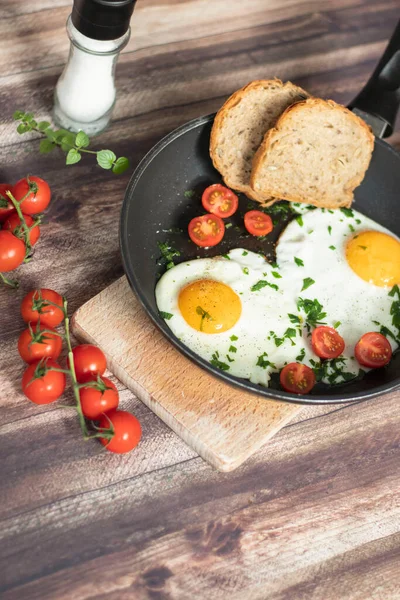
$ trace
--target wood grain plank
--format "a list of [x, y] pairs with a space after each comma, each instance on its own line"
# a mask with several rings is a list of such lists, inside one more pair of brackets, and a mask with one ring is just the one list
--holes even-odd
[[[3, 522], [3, 541], [0, 552], [1, 560], [9, 566], [3, 577], [3, 598], [10, 599], [25, 596], [32, 598], [69, 598], [71, 577], [74, 577], [76, 597], [83, 599], [105, 595], [118, 598], [122, 592], [139, 599], [150, 598], [152, 590], [174, 598], [196, 597], [221, 598], [229, 592], [232, 598], [257, 597], [262, 585], [266, 598], [274, 598], [302, 582], [309, 582], [308, 591], [325, 584], [318, 576], [322, 564], [334, 579], [342, 555], [347, 566], [361, 562], [368, 557], [367, 545], [386, 537], [397, 551], [400, 508], [398, 497], [400, 490], [399, 432], [397, 410], [398, 394], [349, 407], [340, 412], [319, 418], [317, 428], [311, 420], [284, 429], [245, 466], [232, 474], [219, 474], [196, 459], [87, 494], [82, 494]], [[399, 584], [399, 573], [391, 567], [391, 559], [386, 563], [389, 580], [386, 591]], [[366, 579], [358, 577], [357, 584], [366, 599], [373, 575]], [[62, 522], [62, 543], [58, 544]], [[390, 552], [381, 545], [381, 553]]]

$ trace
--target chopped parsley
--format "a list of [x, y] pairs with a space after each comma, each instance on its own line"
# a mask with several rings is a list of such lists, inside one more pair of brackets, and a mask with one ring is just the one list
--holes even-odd
[[316, 327], [317, 325], [326, 324], [323, 320], [327, 315], [327, 313], [323, 311], [323, 307], [317, 299], [312, 300], [299, 297], [297, 302], [297, 306], [298, 310], [303, 310], [306, 315], [305, 321], [309, 332], [311, 327]]
[[235, 353], [237, 352], [237, 348], [235, 346], [231, 345], [228, 350], [228, 352]]
[[229, 222], [225, 224], [225, 229], [228, 229], [232, 227], [232, 223], [230, 222]]
[[279, 266], [277, 262], [272, 262], [270, 263], [272, 268], [277, 269], [279, 268]]
[[197, 306], [196, 309], [196, 313], [201, 316], [200, 325], [200, 331], [203, 331], [203, 327], [204, 319], [211, 321], [213, 320], [210, 314], [206, 311], [200, 306]]
[[308, 231], [308, 234], [312, 234], [314, 230], [312, 229]]
[[180, 256], [180, 252], [174, 248], [167, 242], [163, 243], [164, 242], [158, 242], [157, 244], [160, 250], [162, 255], [161, 259], [165, 264], [167, 270], [175, 266], [173, 260], [174, 257]]
[[342, 324], [340, 323], [342, 322], [338, 321], [332, 326], [336, 329]]
[[349, 218], [353, 218], [354, 216], [353, 210], [348, 208], [342, 208], [344, 207], [340, 208], [341, 212], [347, 217]]
[[355, 232], [355, 229], [352, 224], [348, 224], [348, 226], [351, 232]]
[[219, 360], [219, 352], [217, 351], [212, 355], [212, 359], [210, 361], [211, 365], [220, 369], [221, 370], [226, 371], [230, 369], [229, 365]]
[[242, 256], [247, 256], [248, 255], [248, 251], [243, 251], [242, 254]]
[[276, 290], [279, 290], [278, 286], [276, 284], [272, 284], [265, 280], [260, 280], [250, 288], [252, 292], [257, 291], [258, 291], [267, 286], [268, 286]]
[[340, 378], [345, 382], [353, 380], [363, 375], [364, 371], [360, 368], [357, 376], [356, 374], [345, 371], [345, 364], [347, 359], [343, 357], [339, 357], [337, 358], [318, 362], [310, 359], [310, 363], [313, 365], [313, 369], [317, 382], [326, 378], [329, 384], [334, 384], [339, 383], [338, 378]]
[[331, 235], [332, 227], [330, 226], [327, 227], [329, 234], [330, 235]]
[[161, 311], [159, 313], [160, 317], [166, 320], [168, 320], [172, 318], [173, 316], [173, 314], [167, 312]]
[[184, 192], [184, 196], [187, 198], [191, 198], [195, 195], [195, 191], [193, 190], [187, 190]]
[[364, 250], [368, 249], [366, 248], [368, 247], [363, 245], [359, 245], [357, 246]]
[[238, 339], [239, 338], [235, 335], [231, 335], [233, 336], [230, 336], [230, 340], [233, 341], [237, 341]]
[[361, 220], [360, 219], [356, 219], [356, 223], [359, 224], [361, 224]]
[[287, 338], [291, 341], [291, 345], [294, 346], [295, 344], [291, 338], [296, 337], [296, 329], [292, 328], [288, 328], [283, 335], [283, 337], [277, 337], [276, 333], [272, 331], [270, 331], [270, 337], [275, 340], [274, 341], [276, 346], [278, 347], [282, 345]]
[[328, 249], [335, 250], [336, 250], [336, 247], [332, 245], [328, 247], [330, 248]]
[[398, 285], [394, 285], [392, 289], [389, 293], [389, 296], [393, 298], [397, 295], [398, 300], [394, 300], [391, 306], [390, 313], [392, 317], [392, 325], [398, 330], [397, 336], [397, 340], [400, 344], [400, 290]]
[[299, 354], [296, 358], [296, 361], [303, 361], [303, 360], [305, 356], [305, 348], [302, 348]]
[[296, 218], [297, 223], [301, 226], [303, 226], [303, 220], [302, 215], [298, 215]]
[[228, 254], [222, 254], [221, 256], [226, 259], [229, 260], [231, 260]]
[[271, 274], [272, 274], [274, 278], [282, 278], [282, 277], [278, 272], [274, 271], [272, 271]]
[[248, 267], [243, 267], [242, 269], [243, 273], [247, 275], [249, 274], [249, 270]]
[[291, 322], [292, 323], [301, 324], [302, 321], [300, 317], [296, 315], [288, 313], [288, 316]]
[[226, 357], [229, 362], [234, 362], [234, 359], [232, 358], [227, 354]]
[[297, 257], [294, 257], [294, 261], [297, 266], [299, 266], [304, 267], [304, 263], [303, 260]]
[[315, 282], [312, 278], [306, 277], [308, 278], [303, 279], [303, 285], [301, 291], [303, 291], [305, 290], [315, 283]]
[[268, 355], [265, 351], [263, 354], [259, 356], [257, 361], [256, 365], [261, 367], [261, 368], [265, 369], [269, 366], [273, 367], [271, 368], [276, 368], [275, 365], [268, 360]]

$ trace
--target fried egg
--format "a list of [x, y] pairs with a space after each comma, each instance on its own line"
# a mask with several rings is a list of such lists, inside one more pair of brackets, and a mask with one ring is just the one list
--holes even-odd
[[[156, 300], [159, 311], [177, 338], [197, 354], [215, 366], [234, 375], [267, 386], [274, 371], [278, 372], [289, 362], [302, 362], [313, 368], [325, 383], [340, 383], [360, 375], [360, 366], [354, 358], [354, 346], [365, 332], [384, 330], [388, 336], [393, 350], [397, 348], [398, 331], [393, 329], [391, 309], [394, 298], [388, 295], [394, 284], [400, 283], [400, 240], [386, 229], [354, 210], [303, 209], [302, 214], [290, 222], [280, 237], [276, 250], [276, 264], [269, 264], [262, 255], [238, 248], [230, 251], [227, 255], [184, 262], [168, 270], [156, 285]], [[346, 346], [342, 356], [332, 361], [320, 361], [313, 351], [311, 344], [311, 330], [318, 324], [325, 324], [335, 328], [345, 340]]]

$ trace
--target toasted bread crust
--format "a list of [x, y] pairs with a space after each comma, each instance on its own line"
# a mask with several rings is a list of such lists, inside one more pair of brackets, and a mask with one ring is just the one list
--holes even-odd
[[361, 128], [364, 133], [366, 144], [370, 147], [367, 149], [368, 159], [361, 168], [360, 172], [351, 179], [346, 182], [345, 189], [340, 199], [336, 198], [325, 198], [319, 201], [308, 197], [306, 198], [293, 191], [288, 191], [282, 196], [282, 188], [267, 179], [267, 183], [262, 186], [262, 189], [256, 189], [256, 194], [277, 196], [279, 195], [284, 199], [295, 202], [303, 202], [325, 208], [329, 208], [350, 207], [353, 200], [353, 191], [361, 182], [369, 165], [374, 145], [374, 137], [368, 125], [356, 115], [343, 106], [331, 100], [324, 100], [316, 98], [310, 98], [292, 105], [285, 110], [279, 118], [275, 126], [266, 133], [262, 142], [254, 157], [253, 162], [250, 183], [253, 189], [259, 186], [260, 178], [266, 158], [271, 150], [277, 134], [281, 132], [284, 128], [288, 119], [294, 116], [300, 119], [302, 111], [304, 107], [311, 108], [317, 111], [321, 108], [325, 109], [329, 107], [334, 110], [345, 112], [347, 118], [352, 120], [356, 126]]
[[286, 87], [295, 92], [301, 97], [307, 97], [308, 95], [305, 91], [290, 82], [284, 83], [277, 78], [272, 80], [256, 80], [251, 82], [231, 95], [226, 101], [218, 112], [214, 120], [210, 138], [210, 153], [214, 166], [222, 175], [227, 186], [244, 193], [252, 199], [261, 203], [272, 203], [277, 200], [269, 195], [260, 194], [248, 184], [244, 182], [239, 182], [232, 179], [231, 174], [224, 164], [217, 151], [220, 135], [224, 130], [230, 111], [235, 107], [246, 97], [249, 92], [277, 87], [282, 89]]

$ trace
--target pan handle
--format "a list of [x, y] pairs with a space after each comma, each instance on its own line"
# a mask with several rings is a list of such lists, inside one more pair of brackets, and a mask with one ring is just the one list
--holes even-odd
[[[400, 19], [396, 28], [389, 42], [383, 55], [369, 80], [361, 91], [354, 100], [350, 103], [349, 108], [366, 116], [370, 115], [372, 119], [366, 119], [371, 125], [375, 134], [380, 137], [387, 137], [391, 135], [393, 131], [400, 102]], [[379, 120], [381, 127], [373, 127]]]

